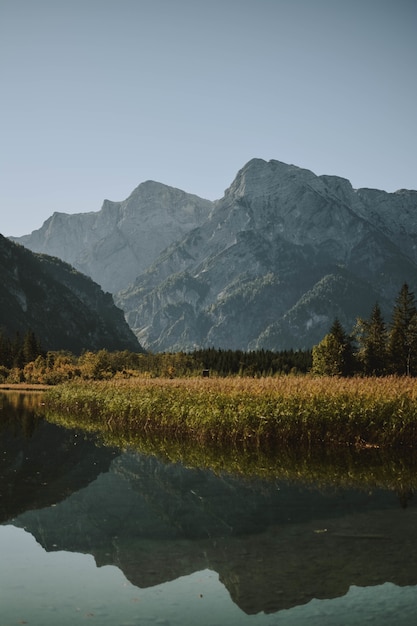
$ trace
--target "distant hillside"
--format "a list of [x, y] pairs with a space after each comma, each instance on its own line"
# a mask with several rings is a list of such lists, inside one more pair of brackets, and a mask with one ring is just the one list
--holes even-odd
[[221, 199], [211, 203], [155, 183], [144, 183], [123, 203], [105, 202], [100, 212], [66, 216], [55, 214], [37, 231], [18, 240], [30, 248], [67, 257], [70, 250], [76, 250], [78, 267], [95, 278], [100, 267], [103, 275], [114, 287], [115, 301], [124, 311], [128, 322], [143, 346], [153, 351], [174, 351], [213, 346], [228, 349], [268, 349], [311, 348], [327, 333], [335, 317], [350, 331], [357, 315], [367, 317], [377, 300], [385, 316], [390, 316], [395, 298], [405, 281], [413, 291], [417, 286], [417, 192], [404, 190], [392, 193], [371, 189], [354, 189], [348, 180], [335, 176], [316, 176], [313, 172], [273, 160], [252, 159], [242, 168]]
[[59, 257], [90, 277], [105, 290], [114, 293], [126, 287], [155, 260], [165, 248], [205, 221], [213, 207], [213, 203], [182, 191], [153, 181], [147, 181], [136, 188], [127, 199], [121, 202], [113, 202], [105, 200], [100, 211], [77, 214], [54, 213], [40, 228], [29, 235], [12, 239], [33, 251]]
[[124, 350], [141, 351], [141, 347], [126, 323], [122, 311], [115, 306], [111, 294], [106, 294], [89, 278], [76, 271], [69, 265], [56, 258], [33, 253], [23, 247], [12, 242], [0, 235], [0, 329], [8, 336], [13, 337], [17, 333], [24, 335], [30, 328], [40, 341], [44, 349], [56, 350], [65, 349], [79, 354], [83, 349], [96, 350], [103, 348], [110, 350]]

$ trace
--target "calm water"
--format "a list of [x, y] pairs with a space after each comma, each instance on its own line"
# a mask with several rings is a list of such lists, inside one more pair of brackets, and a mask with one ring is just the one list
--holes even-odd
[[244, 478], [162, 462], [158, 458], [99, 445], [92, 437], [51, 424], [38, 417], [36, 396], [2, 394], [0, 404], [0, 626], [23, 624], [46, 626], [52, 624], [148, 625], [282, 625], [416, 624], [417, 613], [417, 497], [403, 488], [393, 491], [304, 486], [302, 482]]

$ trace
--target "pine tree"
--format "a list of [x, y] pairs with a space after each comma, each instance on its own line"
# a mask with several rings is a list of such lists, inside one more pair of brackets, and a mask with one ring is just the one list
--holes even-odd
[[364, 373], [371, 376], [381, 376], [386, 372], [387, 366], [387, 348], [388, 334], [381, 310], [377, 302], [373, 307], [369, 321], [358, 317], [355, 329], [355, 333], [359, 346], [357, 356], [362, 365]]
[[15, 338], [11, 343], [11, 353], [12, 367], [22, 369], [25, 363], [24, 362], [22, 343], [21, 337], [19, 332], [16, 332]]
[[417, 372], [416, 352], [417, 350], [417, 312], [414, 294], [409, 289], [407, 283], [404, 283], [396, 300], [396, 304], [394, 308], [388, 346], [391, 372], [401, 375], [409, 375]]
[[11, 343], [9, 338], [4, 335], [2, 331], [0, 331], [0, 365], [9, 368], [12, 366], [12, 348]]
[[23, 355], [23, 359], [24, 363], [28, 363], [36, 360], [37, 357], [42, 354], [42, 350], [38, 341], [33, 331], [29, 330], [24, 337], [22, 349]]

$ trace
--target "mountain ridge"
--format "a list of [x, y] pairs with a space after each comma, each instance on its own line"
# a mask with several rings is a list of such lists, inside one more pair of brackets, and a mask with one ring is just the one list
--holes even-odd
[[[387, 315], [401, 286], [406, 281], [414, 288], [417, 274], [417, 191], [401, 190], [393, 193], [365, 188], [355, 190], [348, 180], [339, 176], [317, 175], [311, 171], [274, 160], [251, 159], [238, 173], [221, 198], [213, 202], [149, 181], [138, 186], [123, 203], [104, 202], [100, 213], [103, 222], [107, 214], [107, 229], [101, 230], [101, 243], [93, 248], [102, 252], [94, 261], [104, 271], [123, 274], [125, 281], [113, 292], [117, 305], [124, 310], [127, 321], [142, 345], [153, 351], [190, 350], [201, 347], [216, 347], [236, 349], [269, 349], [308, 348], [321, 340], [336, 316], [350, 329], [358, 315], [367, 317], [375, 301]], [[122, 211], [124, 232], [136, 233], [136, 249], [147, 250], [145, 263], [129, 256], [132, 249], [120, 240], [120, 216]], [[45, 249], [48, 245], [46, 222], [36, 235], [18, 239], [30, 248], [40, 236]], [[91, 214], [77, 218], [78, 228], [85, 231]], [[61, 235], [58, 228], [54, 233], [54, 245], [58, 246]], [[91, 276], [93, 268], [86, 263], [83, 270]], [[105, 256], [108, 264], [98, 263]], [[111, 226], [117, 218], [118, 229]], [[178, 220], [179, 228], [172, 227]]]
[[[264, 162], [255, 158], [240, 170], [222, 200], [217, 201], [208, 221], [187, 235], [143, 274], [128, 291], [117, 294], [116, 301], [126, 312], [128, 322], [142, 342], [155, 350], [192, 348], [196, 345], [254, 349], [261, 347], [279, 349], [310, 347], [321, 339], [336, 316], [349, 326], [354, 320], [354, 314], [347, 315], [337, 306], [330, 306], [320, 315], [310, 314], [302, 327], [290, 332], [289, 312], [300, 307], [303, 297], [317, 286], [324, 276], [333, 276], [333, 283], [338, 284], [342, 278], [349, 286], [350, 298], [355, 301], [353, 284], [366, 283], [359, 291], [367, 297], [356, 304], [356, 315], [366, 316], [377, 299], [387, 311], [404, 278], [411, 279], [415, 271], [415, 264], [397, 248], [381, 227], [377, 228], [367, 219], [364, 209], [358, 216], [356, 194], [349, 182], [338, 177], [317, 177], [307, 170], [302, 170], [295, 186], [292, 181], [298, 177], [298, 168], [277, 162]], [[276, 289], [267, 288], [269, 302], [253, 284], [273, 272]], [[280, 341], [264, 341], [275, 324], [287, 328], [287, 332], [278, 334]], [[398, 268], [391, 270], [388, 281], [386, 275], [387, 264], [394, 255]], [[236, 289], [247, 285], [247, 293], [236, 302]], [[196, 303], [197, 295], [205, 292], [205, 302]], [[353, 195], [355, 202], [346, 202], [346, 193]], [[247, 303], [257, 299], [257, 304], [249, 308]], [[177, 289], [186, 283], [189, 289]], [[339, 199], [335, 212], [335, 197]]]
[[[124, 201], [116, 202], [105, 199], [101, 209], [96, 212], [69, 214], [56, 212], [44, 222], [41, 228], [21, 237], [10, 237], [10, 239], [27, 247], [33, 251], [57, 256], [91, 277], [106, 290], [115, 293], [135, 279], [164, 248], [188, 230], [200, 223], [212, 206], [211, 201], [201, 199], [196, 196], [154, 181], [146, 181], [135, 188]], [[141, 232], [141, 246], [137, 245], [139, 228]], [[139, 215], [137, 210], [139, 205], [141, 210]]]

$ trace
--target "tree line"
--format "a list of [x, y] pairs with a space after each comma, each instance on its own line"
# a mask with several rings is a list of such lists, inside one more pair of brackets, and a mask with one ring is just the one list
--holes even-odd
[[44, 351], [39, 340], [30, 329], [24, 336], [16, 335], [12, 340], [0, 329], [0, 382], [20, 382], [54, 384], [77, 378], [89, 380], [136, 376], [160, 377], [198, 376], [204, 371], [209, 375], [222, 376], [272, 376], [291, 373], [302, 374], [309, 372], [319, 375], [342, 376], [362, 375], [367, 376], [403, 375], [417, 376], [417, 307], [415, 297], [405, 282], [396, 299], [390, 324], [385, 323], [379, 304], [375, 304], [368, 319], [358, 318], [350, 335], [346, 332], [339, 320], [335, 319], [328, 334], [311, 350], [289, 350], [279, 351], [265, 350], [245, 351], [210, 348], [178, 353], [136, 353], [125, 350], [110, 352], [104, 349], [95, 352], [87, 351], [78, 356], [66, 351]]
[[40, 342], [32, 330], [28, 330], [26, 334], [22, 337], [19, 332], [12, 338], [8, 337], [4, 331], [0, 330], [0, 365], [4, 368], [22, 368], [28, 363], [35, 360], [38, 356], [44, 353]]
[[105, 349], [94, 352], [86, 351], [79, 356], [67, 351], [44, 351], [35, 335], [30, 331], [24, 338], [17, 337], [12, 341], [0, 333], [0, 382], [14, 383], [19, 382], [54, 384], [75, 379], [91, 380], [138, 376], [153, 377], [175, 377], [207, 375], [218, 376], [238, 375], [243, 376], [273, 376], [278, 374], [299, 373], [307, 373], [311, 367], [312, 358], [311, 350], [301, 351], [288, 350], [277, 352], [262, 349], [248, 352], [210, 348], [196, 350], [192, 352], [164, 353], [136, 353], [125, 350], [111, 352]]
[[312, 373], [322, 375], [350, 376], [357, 374], [368, 376], [383, 376], [391, 374], [413, 376], [417, 376], [417, 308], [414, 294], [409, 288], [408, 284], [404, 282], [396, 299], [390, 324], [385, 323], [379, 304], [375, 304], [368, 319], [358, 318], [354, 328], [350, 334], [346, 333], [339, 320], [335, 319], [329, 332], [318, 345], [313, 347], [312, 354]]

